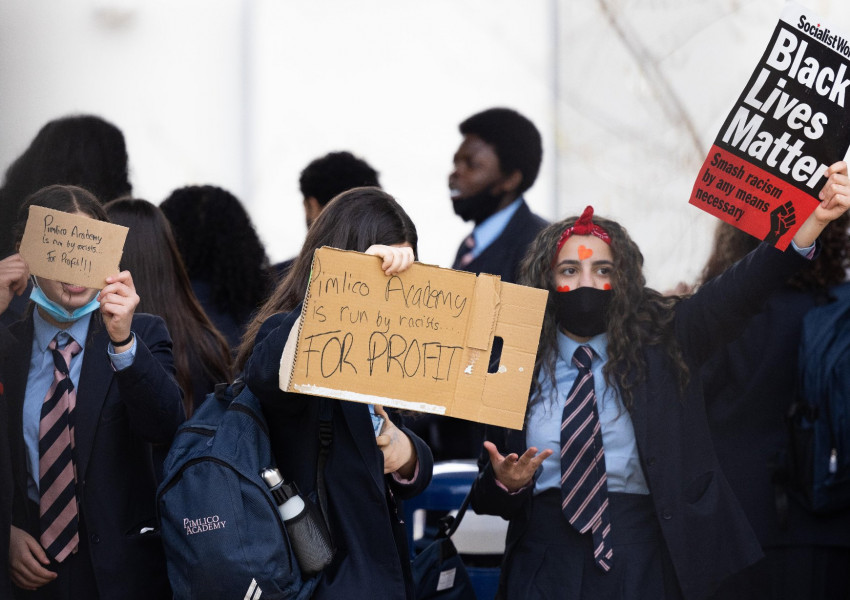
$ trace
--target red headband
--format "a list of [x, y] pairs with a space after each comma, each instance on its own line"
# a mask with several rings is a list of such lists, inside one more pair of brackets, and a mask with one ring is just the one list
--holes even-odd
[[566, 228], [559, 239], [556, 250], [554, 260], [556, 260], [561, 249], [568, 239], [573, 235], [592, 235], [600, 239], [610, 245], [610, 237], [606, 230], [592, 222], [593, 210], [592, 206], [587, 206], [583, 213], [573, 226]]

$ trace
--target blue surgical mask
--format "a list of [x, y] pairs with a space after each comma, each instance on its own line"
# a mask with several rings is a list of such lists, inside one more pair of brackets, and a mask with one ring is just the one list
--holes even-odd
[[40, 287], [34, 284], [30, 296], [31, 300], [50, 315], [56, 321], [62, 323], [68, 323], [76, 321], [98, 309], [100, 306], [96, 296], [85, 305], [76, 309], [72, 312], [67, 311], [64, 307], [49, 299], [43, 292]]

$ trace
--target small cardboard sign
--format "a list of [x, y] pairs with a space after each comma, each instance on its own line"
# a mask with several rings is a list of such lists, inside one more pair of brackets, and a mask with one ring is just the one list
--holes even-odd
[[823, 175], [828, 166], [844, 157], [850, 143], [850, 39], [812, 12], [790, 1], [783, 12], [764, 54], [713, 144], [693, 186], [690, 203], [732, 225], [782, 249], [786, 248], [802, 224], [818, 205], [818, 194], [827, 180]]
[[[298, 325], [293, 328], [281, 361], [280, 386], [282, 390], [450, 416], [473, 421], [517, 429], [522, 429], [548, 291], [503, 282], [496, 276], [457, 271], [416, 263], [402, 273], [387, 277], [382, 271], [380, 257], [325, 247], [315, 250], [310, 281]], [[495, 338], [502, 340], [500, 364], [488, 369]]]
[[96, 289], [104, 288], [106, 277], [117, 274], [128, 228], [94, 219], [78, 214], [72, 214], [39, 206], [30, 206], [26, 226], [19, 251], [33, 275], [70, 284]]

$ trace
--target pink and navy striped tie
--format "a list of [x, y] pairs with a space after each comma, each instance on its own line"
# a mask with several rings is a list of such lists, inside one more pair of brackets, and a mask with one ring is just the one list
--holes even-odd
[[57, 342], [55, 338], [48, 346], [52, 354], [54, 363], [54, 380], [49, 389], [42, 407], [39, 436], [40, 508], [41, 544], [49, 556], [61, 563], [68, 555], [77, 550], [79, 542], [78, 527], [78, 509], [75, 486], [76, 482], [76, 467], [73, 454], [74, 443], [73, 413], [76, 400], [76, 393], [69, 375], [70, 359], [81, 351], [81, 346], [73, 339], [61, 350], [57, 349]]
[[593, 352], [590, 346], [582, 345], [574, 352], [573, 361], [578, 369], [578, 375], [565, 402], [561, 427], [561, 473], [562, 509], [565, 516], [572, 526], [582, 534], [591, 530], [594, 550], [594, 559], [598, 567], [605, 571], [611, 569], [613, 553], [610, 538], [610, 519], [605, 461], [594, 387], [594, 379], [591, 367]]
[[457, 253], [456, 260], [453, 268], [457, 269], [461, 269], [470, 264], [475, 257], [474, 251], [475, 247], [475, 238], [471, 233], [463, 242]]

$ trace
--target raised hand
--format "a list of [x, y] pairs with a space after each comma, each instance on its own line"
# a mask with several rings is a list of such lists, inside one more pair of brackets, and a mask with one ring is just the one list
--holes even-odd
[[484, 446], [488, 453], [496, 479], [510, 491], [514, 492], [526, 486], [532, 481], [534, 474], [544, 460], [554, 452], [550, 448], [538, 453], [536, 447], [530, 447], [519, 457], [515, 452], [503, 457], [499, 452], [496, 446], [491, 442], [485, 441]]

